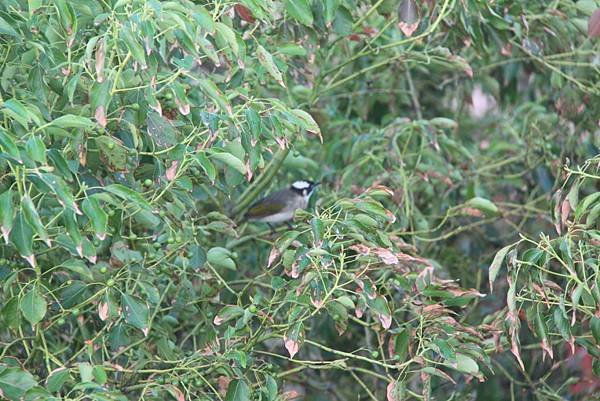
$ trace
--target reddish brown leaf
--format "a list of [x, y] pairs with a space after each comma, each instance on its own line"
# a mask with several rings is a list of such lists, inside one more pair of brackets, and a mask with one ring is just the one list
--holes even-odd
[[224, 397], [227, 392], [228, 388], [231, 381], [231, 379], [225, 376], [219, 376], [217, 380], [218, 387], [219, 393]]
[[311, 302], [316, 309], [321, 309], [323, 306], [324, 305], [324, 301], [320, 299], [313, 299], [312, 297], [310, 298]]
[[484, 214], [480, 210], [465, 206], [466, 207], [461, 208], [461, 211], [463, 214], [475, 217], [484, 217]]
[[541, 343], [541, 347], [544, 352], [542, 355], [544, 357], [545, 354], [549, 354], [547, 355], [551, 358], [549, 359], [553, 359], [553, 352], [552, 347], [548, 342], [547, 338], [543, 338]]
[[411, 37], [417, 28], [419, 24], [419, 14], [415, 0], [403, 0], [400, 4], [398, 11], [398, 21], [399, 19], [398, 27], [407, 37]]
[[172, 160], [171, 166], [166, 170], [165, 175], [168, 181], [172, 181], [175, 177], [177, 172], [177, 169], [179, 165], [179, 161], [175, 160], [173, 162]]
[[101, 40], [97, 48], [96, 53], [95, 65], [95, 69], [97, 76], [97, 82], [102, 83], [104, 80], [104, 76], [105, 54], [105, 40]]
[[561, 215], [560, 217], [561, 223], [563, 227], [566, 225], [570, 210], [571, 210], [570, 203], [568, 199], [564, 199], [561, 205]]
[[169, 389], [171, 394], [175, 397], [177, 401], [184, 401], [186, 400], [184, 395], [182, 391], [177, 387], [173, 385], [171, 385]]
[[387, 249], [383, 248], [377, 248], [372, 251], [386, 264], [389, 265], [393, 265], [397, 264], [399, 260], [398, 260], [397, 256]]
[[293, 358], [295, 354], [299, 351], [299, 342], [293, 340], [286, 337], [284, 337], [284, 343], [285, 347], [289, 353], [290, 354], [290, 358]]
[[402, 396], [401, 391], [401, 387], [398, 382], [394, 381], [388, 384], [386, 393], [387, 397], [387, 401], [400, 401]]
[[270, 254], [269, 254], [267, 267], [271, 267], [272, 264], [279, 258], [280, 254], [279, 249], [278, 251], [277, 247], [273, 247], [271, 250]]
[[241, 19], [249, 23], [254, 23], [255, 19], [251, 12], [248, 8], [243, 5], [237, 3], [234, 7], [237, 14]]
[[104, 128], [107, 124], [107, 120], [105, 112], [104, 106], [98, 106], [95, 112], [95, 117], [98, 123], [98, 124]]
[[594, 12], [590, 17], [588, 24], [588, 36], [591, 38], [599, 37], [600, 35], [600, 8], [599, 8], [594, 11]]
[[177, 99], [175, 99], [175, 101], [178, 107], [179, 112], [183, 115], [187, 115], [189, 114], [191, 110], [190, 105], [189, 103], [183, 103], [181, 102]]
[[554, 222], [555, 228], [558, 234], [560, 235], [562, 231], [561, 222], [561, 208], [562, 204], [560, 201], [562, 194], [562, 190], [559, 189], [553, 196], [553, 201], [555, 205], [554, 208]]
[[294, 389], [290, 389], [292, 390], [285, 391], [282, 395], [284, 399], [284, 400], [289, 401], [299, 400], [299, 399], [303, 398], [305, 394], [304, 394], [298, 390]]
[[381, 313], [377, 313], [377, 317], [384, 329], [388, 329], [391, 327], [392, 321], [392, 316]]
[[98, 305], [98, 313], [101, 320], [103, 321], [107, 320], [108, 316], [108, 304], [105, 302], [100, 302]]
[[418, 28], [419, 22], [418, 20], [417, 22], [416, 22], [412, 24], [408, 24], [404, 22], [399, 22], [398, 25], [399, 29], [408, 37], [411, 37], [416, 29]]
[[250, 182], [253, 176], [253, 172], [250, 165], [250, 161], [248, 159], [245, 164], [246, 174], [247, 181]]
[[379, 32], [379, 30], [378, 29], [373, 27], [368, 26], [363, 28], [363, 33], [364, 33], [369, 36], [372, 37], [376, 36]]

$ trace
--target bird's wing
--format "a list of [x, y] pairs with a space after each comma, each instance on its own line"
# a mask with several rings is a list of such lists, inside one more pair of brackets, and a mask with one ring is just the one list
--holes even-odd
[[286, 203], [283, 198], [282, 193], [278, 192], [266, 197], [260, 200], [251, 206], [248, 210], [245, 216], [247, 218], [258, 218], [266, 216], [277, 213], [284, 209], [286, 207]]

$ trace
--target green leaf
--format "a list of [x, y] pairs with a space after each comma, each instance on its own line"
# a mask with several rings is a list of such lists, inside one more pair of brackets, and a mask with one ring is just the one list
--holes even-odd
[[164, 117], [155, 111], [152, 111], [147, 114], [146, 121], [147, 127], [147, 134], [157, 148], [163, 150], [178, 143], [177, 139], [176, 132], [172, 124]]
[[25, 258], [30, 258], [33, 254], [32, 245], [33, 247], [33, 235], [34, 231], [26, 220], [22, 213], [18, 213], [15, 223], [11, 231], [9, 236], [10, 242], [14, 245], [21, 256]]
[[239, 173], [243, 175], [246, 173], [246, 169], [244, 163], [239, 159], [235, 156], [229, 153], [213, 151], [211, 153], [211, 157], [220, 161], [239, 172]]
[[13, 36], [18, 38], [22, 36], [3, 18], [0, 15], [0, 35], [8, 35]]
[[210, 13], [202, 6], [199, 6], [194, 9], [195, 10], [192, 14], [192, 16], [198, 24], [204, 29], [210, 33], [215, 33], [215, 23]]
[[95, 138], [96, 143], [100, 152], [100, 156], [106, 168], [111, 172], [120, 171], [127, 171], [127, 156], [128, 152], [126, 147], [119, 141], [107, 135]]
[[458, 123], [454, 120], [448, 118], [442, 117], [437, 117], [430, 120], [429, 121], [432, 125], [445, 129], [454, 129], [458, 128]]
[[3, 396], [12, 401], [18, 401], [22, 399], [26, 391], [37, 385], [37, 383], [33, 376], [28, 372], [16, 367], [10, 367], [6, 368], [6, 365], [0, 365], [0, 389]]
[[229, 46], [234, 54], [234, 55], [239, 56], [239, 47], [235, 33], [230, 27], [220, 22], [216, 22], [215, 25], [216, 30], [217, 38], [219, 38]]
[[[555, 308], [553, 313], [554, 319], [554, 323], [564, 340], [569, 340], [571, 335], [569, 322], [563, 311], [559, 308]], [[564, 298], [560, 300], [564, 302]]]
[[33, 14], [33, 13], [43, 5], [43, 0], [28, 0], [28, 6], [30, 18]]
[[21, 210], [27, 221], [34, 229], [38, 234], [42, 240], [43, 240], [50, 246], [51, 244], [46, 230], [44, 226], [41, 221], [40, 217], [31, 199], [27, 194], [22, 199]]
[[47, 308], [47, 304], [45, 300], [39, 293], [37, 287], [33, 287], [22, 299], [21, 298], [19, 307], [22, 313], [26, 320], [30, 322], [31, 325], [35, 325], [43, 319], [46, 313]]
[[207, 256], [204, 250], [198, 245], [192, 245], [189, 250], [191, 254], [190, 259], [190, 267], [196, 270], [200, 269], [204, 265], [207, 260]]
[[244, 309], [236, 305], [228, 305], [223, 307], [215, 317], [213, 323], [218, 326], [222, 324], [237, 318], [244, 314]]
[[595, 202], [600, 200], [600, 190], [599, 192], [595, 192], [587, 196], [580, 202], [579, 202], [577, 207], [575, 211], [575, 221], [579, 221], [580, 219]]
[[457, 363], [456, 365], [456, 369], [461, 372], [471, 375], [477, 375], [479, 372], [479, 367], [475, 360], [470, 357], [463, 354], [457, 353], [456, 356]]
[[334, 19], [336, 15], [337, 10], [340, 5], [341, 0], [326, 0], [324, 1], [324, 5], [325, 13], [324, 11], [325, 19], [326, 23], [330, 24]]
[[123, 294], [122, 299], [122, 305], [125, 316], [125, 321], [135, 327], [143, 331], [144, 335], [147, 335], [149, 330], [148, 308], [147, 304], [138, 298], [128, 294]]
[[135, 250], [131, 250], [123, 241], [117, 241], [112, 243], [111, 250], [111, 254], [114, 259], [124, 264], [128, 264], [134, 262], [140, 262], [143, 258], [141, 252]]
[[301, 121], [301, 128], [316, 135], [320, 138], [321, 142], [323, 141], [320, 128], [316, 122], [310, 114], [300, 109], [293, 109], [289, 111]]
[[199, 153], [196, 157], [196, 159], [198, 163], [208, 177], [213, 184], [216, 178], [216, 170], [213, 164], [204, 153]]
[[133, 33], [130, 27], [127, 26], [120, 29], [120, 39], [124, 42], [126, 46], [133, 56], [133, 58], [143, 67], [141, 68], [146, 68], [146, 61], [145, 52], [143, 46], [138, 42], [137, 37], [139, 35]]
[[265, 382], [267, 391], [267, 400], [270, 401], [275, 401], [277, 397], [277, 393], [278, 389], [277, 383], [273, 377], [269, 375], [268, 374], [265, 378]]
[[111, 100], [111, 93], [112, 83], [109, 79], [105, 79], [102, 83], [94, 82], [89, 92], [89, 100], [97, 122], [102, 126], [106, 126], [106, 110], [107, 110]]
[[5, 101], [3, 105], [5, 109], [4, 112], [12, 117], [24, 127], [27, 128], [28, 124], [35, 119], [37, 123], [38, 118], [30, 111], [19, 101], [15, 99], [10, 99]]
[[101, 207], [98, 200], [94, 197], [88, 197], [82, 202], [81, 207], [84, 213], [89, 219], [92, 225], [93, 230], [95, 235], [101, 240], [105, 238], [107, 229], [108, 217], [107, 213]]
[[335, 33], [342, 36], [346, 36], [351, 34], [353, 30], [353, 19], [351, 13], [344, 7], [340, 7], [337, 11], [333, 23], [333, 29]]
[[232, 380], [229, 384], [226, 395], [225, 401], [247, 401], [251, 399], [250, 395], [250, 389], [248, 385], [244, 381], [240, 379], [235, 379], [237, 380]]
[[18, 329], [21, 324], [21, 315], [19, 311], [19, 297], [15, 296], [6, 301], [0, 311], [0, 316], [4, 322], [7, 327], [14, 329]]
[[590, 325], [591, 331], [595, 340], [597, 344], [600, 344], [600, 318], [597, 317], [593, 315], [590, 321]]
[[63, 180], [59, 177], [52, 174], [42, 173], [38, 175], [42, 180], [56, 195], [58, 199], [62, 206], [78, 214], [82, 214], [81, 213], [69, 188]]
[[0, 195], [0, 230], [7, 244], [9, 241], [9, 234], [13, 226], [14, 220], [14, 214], [13, 197], [12, 190], [8, 189]]
[[90, 363], [86, 362], [83, 362], [78, 364], [79, 371], [80, 375], [80, 382], [83, 383], [92, 382], [93, 380], [93, 367]]
[[[421, 369], [422, 372], [427, 374], [436, 376], [448, 381], [455, 383], [451, 376], [450, 376], [441, 370], [433, 367], [434, 366], [428, 366]], [[404, 398], [399, 398], [400, 401]]]
[[392, 317], [388, 303], [386, 299], [382, 296], [378, 296], [372, 300], [370, 297], [367, 297], [367, 304], [372, 311], [373, 311], [380, 322], [384, 329], [389, 329], [392, 323]]
[[107, 381], [108, 378], [106, 373], [103, 367], [99, 365], [95, 365], [97, 366], [94, 366], [92, 372], [94, 379], [95, 382], [101, 385], [104, 385]]
[[234, 261], [231, 256], [231, 253], [228, 249], [220, 247], [214, 247], [208, 250], [207, 259], [208, 263], [214, 267], [227, 268], [225, 269], [236, 270], [236, 265]]
[[135, 204], [139, 207], [145, 209], [149, 209], [151, 208], [148, 202], [137, 192], [123, 185], [119, 184], [112, 184], [103, 188], [107, 191], [117, 196], [126, 201], [129, 201]]
[[287, 11], [289, 15], [299, 22], [307, 26], [312, 26], [314, 18], [311, 10], [309, 0], [285, 0], [285, 6]]
[[40, 163], [44, 165], [47, 163], [46, 156], [46, 148], [43, 141], [39, 137], [35, 136], [31, 136], [26, 143], [26, 150], [30, 157], [35, 161]]
[[64, 0], [55, 0], [54, 3], [58, 11], [63, 28], [71, 35], [75, 35], [77, 31], [77, 19], [75, 13], [72, 6]]
[[63, 178], [69, 181], [73, 181], [72, 173], [64, 157], [61, 152], [56, 149], [50, 148], [47, 153], [50, 160], [57, 171]]
[[16, 144], [13, 139], [4, 129], [0, 127], [0, 148], [5, 152], [20, 162], [21, 160], [21, 156]]
[[138, 211], [140, 212], [135, 213], [134, 218], [135, 222], [139, 224], [144, 228], [150, 229], [154, 229], [159, 226], [161, 222], [160, 218], [150, 211], [144, 209]]
[[84, 261], [77, 259], [69, 259], [61, 264], [60, 266], [65, 268], [78, 274], [84, 279], [90, 282], [93, 281], [93, 276], [90, 270]]
[[53, 371], [49, 375], [46, 380], [46, 388], [49, 392], [53, 393], [57, 392], [61, 390], [63, 386], [69, 378], [69, 371], [65, 368], [60, 368]]
[[468, 200], [465, 204], [468, 206], [478, 210], [482, 212], [488, 216], [493, 216], [498, 215], [499, 211], [498, 207], [494, 203], [487, 199], [480, 197], [475, 197]]
[[232, 115], [232, 109], [227, 98], [223, 94], [211, 80], [207, 79], [201, 79], [197, 81], [200, 87], [204, 93], [214, 101], [219, 107], [221, 109], [229, 115]]
[[257, 51], [257, 56], [260, 63], [265, 69], [281, 86], [285, 88], [285, 85], [283, 81], [283, 77], [281, 73], [275, 64], [272, 56], [265, 48], [258, 44]]
[[404, 361], [408, 353], [410, 340], [409, 330], [405, 329], [401, 329], [403, 330], [395, 336], [394, 341], [394, 352], [398, 357], [398, 361]]
[[285, 43], [285, 44], [277, 46], [277, 50], [279, 53], [284, 54], [287, 56], [299, 56], [306, 57], [307, 52], [305, 48], [295, 43]]
[[250, 128], [250, 133], [251, 131], [252, 137], [256, 140], [260, 139], [261, 132], [261, 119], [259, 113], [252, 109], [248, 107], [245, 111], [246, 120]]
[[349, 296], [345, 296], [345, 295], [337, 298], [336, 301], [338, 302], [348, 309], [355, 309], [355, 304]]
[[497, 276], [503, 261], [507, 253], [512, 247], [514, 245], [508, 245], [503, 248], [497, 252], [489, 268], [489, 277], [490, 293], [493, 292], [493, 284]]
[[96, 123], [90, 119], [86, 117], [69, 114], [61, 116], [55, 119], [50, 122], [50, 126], [56, 126], [62, 128], [76, 128], [91, 129], [96, 127]]
[[221, 61], [218, 55], [212, 42], [205, 38], [199, 38], [198, 40], [198, 44], [203, 53], [217, 66], [221, 65]]
[[82, 244], [82, 240], [83, 238], [80, 231], [76, 215], [72, 210], [67, 209], [62, 212], [63, 222], [71, 240], [76, 246], [77, 252], [81, 257], [83, 255]]

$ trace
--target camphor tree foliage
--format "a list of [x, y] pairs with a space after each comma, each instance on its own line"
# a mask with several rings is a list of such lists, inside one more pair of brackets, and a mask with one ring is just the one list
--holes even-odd
[[[12, 400], [339, 400], [532, 400], [593, 399], [598, 396], [600, 328], [599, 226], [600, 0], [486, 1], [474, 0], [196, 0], [2, 0], [0, 10], [0, 397]], [[274, 235], [266, 226], [241, 222], [245, 209], [261, 196], [302, 177], [323, 181], [308, 211], [298, 211], [292, 228], [279, 227]]]

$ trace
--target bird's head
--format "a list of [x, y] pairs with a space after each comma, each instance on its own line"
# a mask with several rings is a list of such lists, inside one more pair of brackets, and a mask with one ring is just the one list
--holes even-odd
[[314, 190], [319, 184], [312, 181], [306, 180], [299, 180], [291, 183], [290, 190], [295, 192], [304, 197], [310, 197]]

